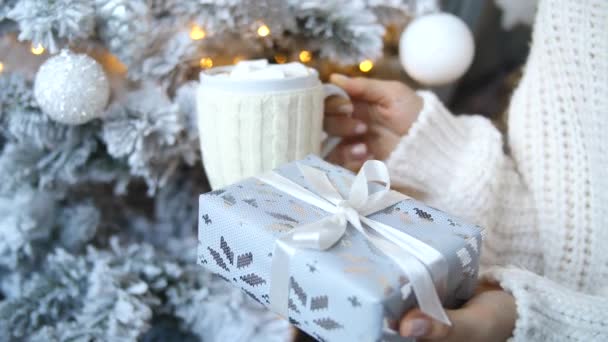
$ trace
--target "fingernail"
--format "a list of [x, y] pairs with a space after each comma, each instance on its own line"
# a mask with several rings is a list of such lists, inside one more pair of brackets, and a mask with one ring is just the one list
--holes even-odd
[[361, 123], [357, 123], [354, 128], [354, 133], [357, 134], [362, 134], [366, 132], [367, 130], [367, 126], [365, 123], [359, 122]]
[[430, 322], [425, 319], [412, 319], [405, 324], [405, 326], [401, 330], [403, 336], [412, 337], [421, 337], [427, 335], [430, 330], [431, 326]]
[[349, 104], [344, 104], [339, 106], [338, 108], [338, 112], [344, 114], [351, 114], [354, 110], [354, 108], [352, 104], [348, 103]]
[[363, 143], [358, 143], [351, 148], [351, 154], [354, 156], [361, 157], [365, 155], [367, 151], [367, 148], [365, 144]]

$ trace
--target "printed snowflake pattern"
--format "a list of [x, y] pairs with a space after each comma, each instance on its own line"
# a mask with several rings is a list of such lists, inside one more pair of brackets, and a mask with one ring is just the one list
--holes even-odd
[[343, 328], [343, 325], [342, 325], [331, 318], [327, 317], [325, 318], [317, 319], [313, 320], [313, 322], [322, 328], [326, 330], [330, 330], [341, 329]]
[[462, 225], [460, 224], [455, 222], [450, 218], [448, 218], [447, 221], [449, 222], [450, 226], [456, 226], [460, 227]]
[[463, 268], [463, 274], [468, 277], [474, 279], [478, 278], [477, 277], [477, 269], [469, 265]]
[[240, 276], [241, 281], [242, 280], [249, 285], [253, 287], [266, 283], [266, 280], [255, 274], [251, 273], [246, 275]]
[[434, 221], [433, 218], [430, 213], [418, 208], [414, 208], [416, 215], [422, 219], [427, 220], [432, 222]]
[[271, 212], [267, 212], [269, 215], [277, 219], [294, 223], [298, 223], [299, 221], [287, 215], [281, 213]]
[[314, 338], [319, 342], [327, 342], [327, 340], [323, 337], [316, 333], [313, 333]]
[[221, 238], [220, 247], [226, 257], [231, 265], [233, 265], [234, 258], [234, 254], [231, 249], [226, 242], [223, 236]]
[[328, 297], [324, 295], [323, 296], [313, 297], [311, 298], [310, 309], [313, 311], [325, 309], [329, 308], [328, 307]]
[[217, 196], [224, 194], [226, 191], [227, 190], [219, 189], [217, 190], [216, 190], [208, 192], [208, 195], [212, 195]]
[[300, 312], [297, 306], [294, 301], [290, 298], [288, 300], [288, 309], [293, 311], [299, 314], [300, 314]]
[[256, 295], [244, 288], [241, 288], [241, 290], [251, 298], [260, 304], [263, 305], [263, 304]]
[[210, 219], [209, 214], [205, 214], [201, 217], [202, 219], [206, 225], [212, 224], [212, 220]]
[[470, 246], [475, 253], [479, 253], [479, 242], [477, 238], [474, 237], [467, 240], [467, 245]]
[[215, 273], [216, 276], [225, 281], [229, 283], [230, 283], [230, 280], [224, 276], [218, 273]]
[[290, 316], [288, 320], [289, 322], [289, 323], [297, 327], [298, 327], [302, 324], [300, 322], [295, 319], [291, 317]]
[[395, 204], [379, 211], [379, 213], [381, 213], [387, 215], [392, 215], [394, 211], [397, 211], [398, 209], [397, 204]]
[[350, 302], [353, 307], [360, 307], [361, 305], [361, 304], [356, 296], [351, 296], [347, 298], [349, 302]]
[[199, 249], [198, 258], [198, 263], [199, 265], [203, 265], [208, 264], [208, 262], [206, 258], [205, 258], [203, 253], [201, 253], [203, 245], [199, 240], [198, 245], [198, 251]]
[[207, 247], [211, 255], [218, 266], [228, 272], [230, 272], [230, 270], [227, 266], [225, 262], [221, 256], [220, 253], [210, 247]]
[[237, 268], [239, 269], [249, 266], [253, 261], [253, 254], [250, 252], [237, 256]]
[[456, 253], [460, 261], [463, 268], [469, 265], [472, 261], [472, 259], [470, 255], [468, 250], [464, 247], [460, 249]]
[[307, 295], [304, 291], [303, 289], [293, 277], [290, 277], [290, 286], [293, 290], [296, 295], [303, 306], [306, 306], [307, 299]]
[[252, 199], [244, 199], [243, 202], [244, 202], [255, 208], [258, 208], [258, 206], [257, 202], [255, 198], [250, 198]]
[[281, 222], [276, 222], [267, 226], [268, 229], [273, 231], [282, 232], [290, 230], [294, 228], [294, 226], [290, 224], [280, 223]]
[[[227, 272], [232, 272], [227, 264], [233, 265], [235, 253], [223, 236], [220, 236], [220, 248], [223, 254], [209, 246], [208, 245], [207, 249], [215, 262], [219, 267]], [[239, 279], [249, 286], [254, 287], [267, 283], [266, 280], [257, 274], [251, 272], [239, 276]], [[247, 252], [237, 256], [237, 269], [245, 269], [253, 264], [253, 252]], [[237, 277], [233, 278], [234, 282], [237, 282]], [[257, 300], [261, 302], [258, 298]]]
[[414, 221], [411, 217], [407, 212], [400, 212], [398, 215], [400, 220], [404, 223], [404, 224], [409, 225], [414, 223]]
[[301, 216], [306, 217], [307, 215], [306, 210], [301, 206], [294, 202], [291, 207], [293, 211], [294, 212]]
[[459, 237], [464, 240], [467, 240], [471, 238], [471, 236], [466, 234], [455, 232], [454, 235]]
[[235, 197], [229, 194], [225, 194], [227, 195], [222, 196], [222, 198], [227, 206], [232, 206], [236, 204], [236, 200]]

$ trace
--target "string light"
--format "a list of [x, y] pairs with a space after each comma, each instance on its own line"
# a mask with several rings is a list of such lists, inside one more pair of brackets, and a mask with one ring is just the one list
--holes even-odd
[[278, 54], [274, 56], [275, 61], [279, 64], [283, 64], [287, 62], [287, 56], [283, 54]]
[[199, 64], [201, 68], [206, 69], [211, 68], [213, 65], [213, 60], [209, 57], [204, 57], [200, 59]]
[[2, 73], [4, 69], [4, 65], [1, 61], [0, 63], [0, 73]]
[[302, 50], [299, 54], [299, 58], [301, 62], [306, 63], [312, 60], [312, 56], [311, 52], [306, 50]]
[[262, 23], [258, 28], [257, 31], [257, 35], [261, 37], [267, 37], [271, 32], [268, 26]]
[[374, 62], [368, 59], [367, 59], [365, 60], [364, 60], [359, 63], [359, 70], [365, 73], [371, 71], [374, 66]]
[[39, 44], [35, 46], [33, 44], [31, 47], [31, 53], [35, 55], [41, 55], [45, 51], [44, 47], [40, 44]]
[[191, 30], [189, 35], [192, 40], [200, 40], [205, 38], [206, 36], [206, 31], [202, 28], [197, 25], [194, 25]]
[[104, 67], [107, 71], [113, 74], [123, 74], [127, 72], [127, 68], [118, 58], [118, 57], [110, 53], [104, 53], [101, 58], [100, 61]]

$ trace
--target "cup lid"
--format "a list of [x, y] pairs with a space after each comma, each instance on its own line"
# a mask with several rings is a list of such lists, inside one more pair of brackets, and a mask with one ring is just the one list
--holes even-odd
[[[226, 91], [247, 92], [255, 93], [259, 92], [282, 91], [311, 88], [319, 85], [320, 81], [318, 77], [318, 72], [312, 68], [308, 68], [311, 74], [304, 76], [300, 76], [278, 79], [233, 79], [228, 76], [232, 70], [234, 66], [221, 66], [202, 71], [199, 75], [200, 82], [200, 86], [207, 88]], [[223, 74], [226, 76], [219, 76]]]

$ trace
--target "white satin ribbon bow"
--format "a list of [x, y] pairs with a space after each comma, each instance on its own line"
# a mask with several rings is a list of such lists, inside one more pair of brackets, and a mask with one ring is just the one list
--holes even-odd
[[[404, 300], [412, 289], [420, 309], [429, 316], [446, 324], [451, 324], [443, 308], [438, 294], [445, 295], [446, 290], [448, 266], [442, 254], [427, 244], [399, 230], [365, 217], [409, 198], [403, 194], [390, 190], [390, 178], [385, 164], [376, 160], [370, 160], [365, 163], [355, 178], [350, 190], [349, 199], [344, 199], [323, 171], [312, 167], [298, 164], [300, 171], [316, 194], [288, 179], [274, 172], [267, 173], [256, 178], [279, 190], [332, 214], [318, 221], [294, 228], [278, 239], [275, 245], [272, 262], [270, 290], [269, 296], [271, 309], [284, 317], [288, 315], [289, 277], [289, 262], [298, 249], [305, 248], [320, 250], [327, 250], [343, 237], [349, 222], [368, 240], [398, 265], [409, 280], [401, 289]], [[368, 182], [378, 182], [386, 184], [382, 190], [369, 194]]]

